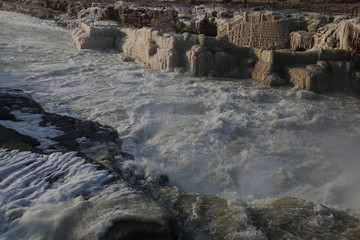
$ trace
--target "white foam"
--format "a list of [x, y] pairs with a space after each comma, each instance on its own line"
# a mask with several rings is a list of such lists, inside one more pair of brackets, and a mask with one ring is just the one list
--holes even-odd
[[37, 148], [48, 151], [60, 150], [58, 143], [51, 139], [65, 134], [54, 126], [50, 126], [44, 127], [40, 126], [40, 122], [42, 122], [43, 115], [41, 114], [24, 113], [20, 111], [11, 111], [11, 114], [14, 115], [17, 121], [5, 120], [0, 120], [0, 125], [12, 129], [16, 130], [20, 134], [29, 136], [37, 140], [40, 144]]
[[106, 170], [99, 170], [97, 166], [87, 163], [84, 159], [76, 157], [76, 153], [53, 153], [49, 155], [34, 154], [29, 152], [9, 151], [0, 149], [0, 232], [0, 239], [74, 239], [100, 239], [103, 235], [112, 225], [114, 221], [137, 221], [145, 223], [154, 223], [167, 227], [169, 219], [168, 213], [160, 206], [139, 193], [131, 189], [124, 183], [117, 180]]
[[18, 13], [11, 12], [5, 11], [0, 11], [0, 22], [5, 23], [13, 23], [14, 21], [18, 24], [25, 26], [32, 27], [41, 28], [47, 30], [53, 29], [56, 28], [53, 21], [43, 20], [42, 20], [38, 18]]
[[105, 171], [97, 170], [95, 165], [86, 164], [83, 159], [76, 157], [74, 153], [63, 154], [59, 153], [54, 153], [50, 155], [40, 155], [27, 152], [10, 151], [0, 150], [1, 167], [0, 168], [1, 187], [0, 204], [0, 214], [1, 224], [0, 233], [2, 239], [42, 239], [56, 233], [58, 225], [67, 224], [63, 221], [69, 220], [69, 215], [75, 214], [74, 221], [76, 218], [76, 213], [84, 210], [86, 206], [86, 202], [83, 196], [87, 196], [100, 189], [112, 176]]

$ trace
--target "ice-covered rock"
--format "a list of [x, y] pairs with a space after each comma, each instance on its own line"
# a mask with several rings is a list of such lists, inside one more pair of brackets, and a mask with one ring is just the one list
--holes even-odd
[[315, 36], [314, 41], [314, 49], [341, 49], [353, 52], [359, 52], [360, 46], [360, 41], [359, 43], [360, 35], [360, 18], [353, 18], [351, 19], [343, 19], [339, 22], [326, 25], [323, 27], [319, 28]]
[[316, 33], [312, 32], [300, 31], [295, 31], [297, 32], [292, 32], [290, 35], [290, 39], [291, 49], [296, 50], [308, 50], [312, 48], [314, 40], [313, 41], [314, 35]]
[[317, 65], [309, 65], [305, 67], [292, 67], [288, 69], [288, 72], [289, 82], [293, 84], [302, 88], [302, 89], [312, 91], [318, 93], [325, 93], [327, 90], [329, 83], [329, 72]]

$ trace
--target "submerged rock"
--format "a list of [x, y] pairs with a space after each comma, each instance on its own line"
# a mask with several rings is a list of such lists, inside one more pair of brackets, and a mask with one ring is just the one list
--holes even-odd
[[360, 239], [360, 221], [358, 217], [350, 215], [348, 212], [332, 209], [322, 205], [309, 202], [293, 197], [282, 197], [284, 198], [262, 200], [258, 201], [254, 206], [249, 209], [250, 216], [254, 226], [262, 231], [269, 240], [282, 239]]

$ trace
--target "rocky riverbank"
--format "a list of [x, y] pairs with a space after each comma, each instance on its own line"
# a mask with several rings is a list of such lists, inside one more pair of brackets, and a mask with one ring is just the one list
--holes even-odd
[[[132, 156], [121, 151], [121, 142], [116, 131], [109, 127], [90, 121], [85, 121], [46, 112], [27, 94], [19, 90], [3, 88], [0, 91], [0, 147], [3, 148], [0, 153], [2, 164], [0, 177], [4, 180], [2, 205], [7, 216], [4, 227], [18, 222], [13, 227], [0, 229], [4, 239], [11, 239], [13, 233], [21, 229], [23, 236], [31, 237], [31, 230], [21, 224], [25, 217], [39, 210], [33, 209], [48, 197], [49, 191], [42, 192], [39, 199], [31, 197], [38, 191], [36, 187], [28, 189], [26, 184], [15, 188], [24, 193], [19, 196], [7, 193], [16, 182], [10, 180], [10, 176], [24, 170], [21, 179], [27, 176], [33, 177], [22, 181], [35, 186], [44, 181], [44, 189], [50, 189], [52, 197], [55, 193], [64, 198], [68, 198], [63, 189], [72, 192], [77, 185], [74, 197], [81, 197], [81, 202], [67, 208], [60, 202], [60, 207], [52, 199], [51, 208], [58, 209], [56, 214], [50, 212], [49, 203], [41, 205], [41, 216], [43, 220], [53, 217], [57, 220], [49, 228], [55, 239], [61, 236], [67, 239], [124, 239], [215, 239], [259, 239], [300, 238], [342, 237], [346, 239], [355, 239], [360, 237], [360, 220], [355, 214], [290, 197], [261, 200], [249, 205], [239, 201], [228, 201], [216, 196], [185, 193], [174, 187], [165, 186], [167, 176], [162, 176], [158, 182], [143, 178], [138, 174], [122, 168], [121, 159]], [[92, 189], [100, 183], [88, 183], [81, 177], [85, 169], [73, 176], [69, 173], [86, 167], [89, 163], [99, 169], [87, 174], [93, 178], [97, 178], [101, 169], [107, 171], [106, 184], [99, 189]], [[15, 199], [18, 205], [22, 201], [32, 201], [31, 207], [21, 207], [21, 214], [13, 215]], [[98, 223], [104, 224], [100, 233], [94, 233]], [[69, 151], [74, 151], [82, 158], [74, 158]], [[61, 215], [74, 209], [78, 214]], [[44, 225], [39, 223], [35, 226], [39, 229]], [[88, 188], [79, 189], [85, 183]], [[23, 152], [12, 151], [18, 149]], [[30, 160], [23, 163], [23, 159]], [[28, 151], [34, 152], [32, 156]]]
[[[30, 197], [39, 191], [36, 187], [42, 180], [47, 187], [54, 190], [64, 199], [69, 198], [59, 188], [66, 186], [66, 182], [71, 181], [72, 176], [65, 177], [68, 171], [76, 171], [76, 165], [90, 163], [99, 171], [104, 170], [108, 171], [109, 177], [106, 183], [112, 185], [122, 179], [120, 169], [117, 165], [120, 158], [133, 158], [130, 154], [122, 152], [121, 142], [116, 131], [110, 127], [101, 125], [91, 121], [84, 121], [69, 117], [47, 112], [27, 94], [19, 90], [4, 88], [0, 88], [0, 142], [2, 167], [4, 167], [9, 159], [14, 158], [14, 166], [21, 164], [15, 157], [19, 155], [28, 155], [27, 159], [36, 158], [32, 162], [26, 163], [28, 170], [35, 179], [26, 179], [33, 187], [29, 189], [25, 187], [16, 191], [26, 191], [19, 200], [15, 195], [7, 195], [8, 187], [15, 183], [10, 181], [7, 185], [2, 186], [3, 194], [0, 205], [10, 207], [14, 200], [26, 201], [37, 200]], [[122, 220], [112, 220], [116, 227], [112, 227], [105, 235], [105, 239], [137, 239], [138, 235], [147, 239], [151, 236], [161, 239], [171, 239], [169, 216], [166, 210], [141, 193], [132, 190], [135, 194], [131, 202], [125, 197], [116, 197], [116, 201], [109, 206], [104, 203], [113, 201], [109, 196], [101, 203], [89, 197], [88, 202], [92, 203], [93, 207], [87, 207], [87, 212], [102, 211], [113, 211], [112, 208], [127, 206], [128, 217], [121, 214], [111, 214], [113, 219], [117, 217]], [[15, 170], [10, 162], [8, 170], [0, 173], [1, 183], [6, 183], [14, 171], [25, 171], [25, 167]], [[60, 236], [70, 239], [78, 239], [78, 235], [72, 226], [67, 226], [64, 233], [58, 233], [56, 239]], [[2, 224], [7, 225], [22, 219], [20, 214], [16, 217], [6, 218]], [[91, 236], [91, 226], [83, 225], [82, 235], [85, 239], [87, 235]], [[76, 225], [86, 224], [75, 216], [75, 215], [69, 221]], [[80, 179], [77, 194], [86, 194], [87, 188], [81, 189], [83, 183]], [[149, 221], [143, 213], [139, 212], [141, 206], [148, 207]], [[11, 237], [12, 228], [0, 233], [7, 239]], [[59, 162], [52, 163], [48, 172], [47, 164], [59, 158], [63, 159]], [[68, 153], [75, 151], [80, 158], [75, 158]], [[128, 216], [133, 215], [142, 218], [141, 222]], [[8, 216], [12, 216], [10, 209], [4, 211]], [[49, 193], [44, 191], [41, 198], [45, 198]], [[67, 163], [72, 158], [79, 163]], [[25, 215], [31, 211], [25, 209], [23, 213]], [[24, 236], [32, 238], [27, 231]], [[29, 155], [28, 151], [35, 153], [37, 155]], [[44, 211], [50, 211], [44, 204]], [[62, 161], [63, 166], [56, 167]], [[44, 219], [52, 216], [43, 215]], [[26, 151], [21, 153], [12, 150]], [[49, 159], [45, 162], [41, 161], [45, 158]], [[74, 170], [67, 169], [75, 166]], [[54, 216], [61, 215], [61, 211]], [[96, 172], [94, 172], [94, 178], [96, 178]], [[126, 184], [121, 188], [127, 188]], [[66, 191], [72, 191], [71, 187]]]
[[[120, 52], [119, 59], [123, 61], [136, 60], [154, 69], [169, 71], [188, 71], [197, 76], [208, 76], [212, 78], [229, 77], [244, 79], [251, 78], [269, 86], [296, 85], [303, 89], [321, 93], [332, 91], [339, 91], [356, 94], [360, 93], [360, 81], [359, 46], [360, 27], [358, 18], [348, 19], [344, 16], [326, 16], [316, 13], [300, 13], [296, 11], [260, 11], [250, 10], [237, 12], [225, 11], [215, 11], [205, 7], [178, 11], [168, 20], [169, 16], [162, 18], [161, 13], [155, 22], [166, 22], [158, 28], [156, 24], [149, 25], [147, 20], [141, 25], [141, 20], [129, 28], [123, 28], [124, 20], [120, 22], [116, 20], [106, 21], [99, 17], [99, 13], [106, 12], [108, 8], [94, 6], [80, 12], [78, 16], [78, 28], [74, 31], [73, 40], [79, 49], [115, 49]], [[188, 26], [183, 34], [177, 34], [180, 30], [174, 27], [182, 24]], [[134, 7], [133, 12], [141, 13], [148, 10]], [[189, 32], [207, 32], [208, 34], [193, 34]], [[213, 24], [204, 26], [205, 19]], [[197, 26], [196, 30], [190, 31], [191, 26]], [[175, 21], [175, 15], [182, 16]], [[218, 34], [209, 34], [215, 30]]]

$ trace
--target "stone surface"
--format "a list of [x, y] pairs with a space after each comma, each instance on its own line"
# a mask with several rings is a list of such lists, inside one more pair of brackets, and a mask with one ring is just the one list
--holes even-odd
[[[35, 148], [41, 144], [35, 139], [28, 136], [22, 135], [17, 132], [17, 131], [10, 129], [7, 128], [0, 125], [0, 148], [11, 149], [18, 149], [22, 151], [29, 151], [37, 153], [41, 153], [41, 150]], [[6, 120], [2, 117], [0, 117], [0, 120]]]

